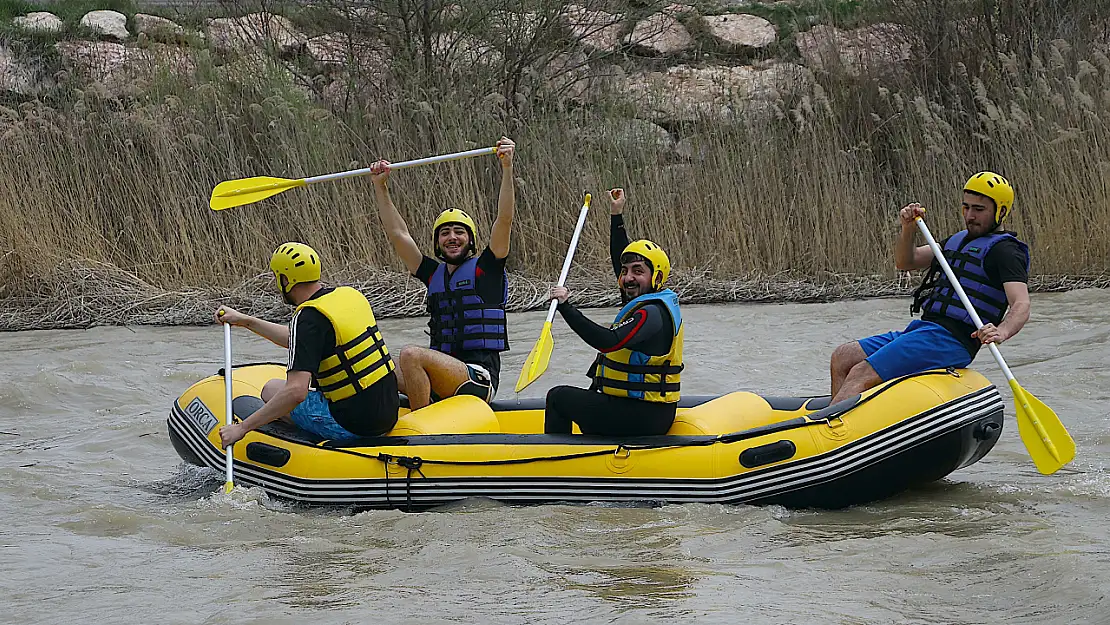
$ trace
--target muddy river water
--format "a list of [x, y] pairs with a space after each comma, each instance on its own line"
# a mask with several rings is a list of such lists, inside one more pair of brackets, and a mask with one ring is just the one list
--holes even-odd
[[[743, 506], [680, 505], [658, 507], [564, 506], [510, 507], [487, 501], [469, 501], [427, 513], [301, 509], [248, 489], [220, 495], [221, 475], [182, 464], [166, 436], [166, 416], [172, 402], [187, 386], [223, 366], [220, 328], [121, 327], [0, 334], [4, 379], [0, 386], [0, 623], [524, 623], [1110, 623], [1110, 290], [1033, 295], [1033, 316], [1023, 332], [1000, 348], [1021, 384], [1055, 410], [1078, 443], [1076, 461], [1050, 477], [1037, 473], [1017, 434], [1009, 391], [996, 365], [985, 350], [972, 365], [1001, 387], [1008, 403], [1002, 440], [983, 460], [927, 487], [875, 504], [831, 512]], [[750, 390], [776, 396], [828, 393], [828, 355], [842, 341], [905, 326], [909, 319], [906, 299], [886, 299], [823, 304], [687, 306], [685, 394]], [[592, 353], [556, 318], [554, 355], [548, 372], [522, 394], [539, 397], [554, 384], [582, 384]], [[512, 384], [540, 328], [543, 312], [510, 316], [513, 349], [505, 356], [501, 398], [513, 398]], [[243, 330], [235, 331], [235, 362], [282, 360], [285, 352]], [[421, 319], [390, 319], [380, 324], [391, 349], [427, 341]], [[590, 317], [608, 321], [613, 309], [589, 310]]]

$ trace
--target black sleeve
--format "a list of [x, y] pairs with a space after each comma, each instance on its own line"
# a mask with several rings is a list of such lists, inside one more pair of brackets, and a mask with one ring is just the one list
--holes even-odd
[[335, 334], [331, 324], [325, 316], [316, 309], [306, 308], [297, 312], [291, 322], [289, 357], [287, 371], [307, 371], [315, 374], [319, 369], [319, 365], [325, 354], [335, 343]]
[[666, 314], [659, 305], [646, 305], [636, 310], [623, 322], [614, 328], [599, 325], [586, 317], [576, 308], [568, 303], [558, 305], [559, 311], [570, 328], [590, 346], [602, 352], [606, 353], [625, 348], [631, 348], [653, 355], [667, 354], [673, 337], [673, 331]]
[[507, 258], [497, 258], [488, 245], [478, 257], [476, 267], [476, 289], [479, 295], [487, 304], [498, 305], [504, 305], [505, 285], [505, 267]]
[[630, 241], [625, 228], [622, 215], [611, 215], [610, 253], [615, 275], [619, 278], [622, 269], [621, 256], [622, 252], [628, 245]]
[[995, 244], [988, 253], [984, 261], [984, 270], [990, 278], [1001, 284], [1008, 282], [1015, 282], [1028, 283], [1028, 271], [1025, 252], [1018, 243], [1010, 239], [1006, 239]]
[[413, 275], [426, 286], [428, 286], [432, 277], [439, 266], [439, 262], [432, 258], [425, 255], [416, 271]]

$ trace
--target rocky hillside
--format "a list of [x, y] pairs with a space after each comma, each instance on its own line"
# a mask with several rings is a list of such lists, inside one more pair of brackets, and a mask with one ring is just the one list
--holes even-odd
[[901, 27], [883, 21], [848, 30], [816, 22], [824, 16], [805, 3], [776, 2], [769, 5], [733, 1], [715, 5], [675, 4], [623, 8], [589, 1], [585, 4], [551, 3], [541, 11], [478, 10], [441, 4], [409, 42], [398, 42], [396, 33], [413, 30], [412, 16], [346, 4], [295, 13], [290, 17], [264, 12], [178, 21], [141, 12], [89, 11], [71, 25], [46, 10], [15, 16], [0, 34], [0, 98], [10, 102], [47, 97], [62, 84], [88, 83], [112, 99], [138, 96], [157, 75], [195, 84], [210, 67], [232, 82], [256, 71], [260, 63], [274, 63], [290, 85], [320, 104], [338, 112], [378, 101], [404, 82], [414, 62], [451, 72], [484, 71], [490, 87], [487, 98], [511, 112], [534, 105], [620, 107], [624, 121], [608, 121], [618, 135], [631, 134], [689, 158], [697, 152], [696, 139], [681, 144], [678, 128], [697, 122], [761, 122], [788, 114], [790, 101], [812, 93], [815, 73], [839, 69], [851, 74], [884, 72], [910, 57], [911, 43]]

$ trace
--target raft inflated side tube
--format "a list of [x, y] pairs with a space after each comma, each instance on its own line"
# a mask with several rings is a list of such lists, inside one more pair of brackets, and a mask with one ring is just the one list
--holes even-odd
[[[834, 508], [880, 500], [909, 488], [941, 478], [984, 457], [997, 442], [1005, 405], [998, 389], [977, 371], [963, 369], [926, 371], [886, 383], [849, 400], [828, 406], [828, 397], [772, 397], [744, 391], [679, 403], [675, 421], [668, 434], [656, 436], [591, 436], [544, 433], [543, 398], [487, 403], [473, 396], [453, 396], [416, 411], [401, 410], [395, 429], [388, 433], [337, 444], [277, 421], [244, 436], [234, 473], [239, 485], [259, 487], [272, 496], [308, 504], [382, 508], [423, 509], [475, 497], [515, 504], [562, 502], [746, 503], [823, 508]], [[195, 383], [174, 402], [168, 422], [171, 442], [183, 459], [216, 469], [222, 461], [217, 418], [226, 385], [219, 375]], [[256, 403], [266, 382], [286, 372], [280, 364], [242, 365], [234, 370], [235, 406], [242, 419]]]

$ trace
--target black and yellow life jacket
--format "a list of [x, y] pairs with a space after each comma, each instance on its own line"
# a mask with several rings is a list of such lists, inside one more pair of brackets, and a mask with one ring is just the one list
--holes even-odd
[[300, 304], [297, 309], [312, 308], [320, 312], [330, 321], [336, 336], [336, 345], [321, 361], [315, 377], [319, 389], [329, 401], [343, 400], [365, 390], [394, 370], [395, 366], [377, 325], [371, 306], [363, 294], [354, 288], [341, 286], [326, 294]]
[[668, 354], [654, 356], [628, 349], [623, 349], [608, 353], [599, 353], [589, 373], [594, 381], [592, 388], [613, 396], [634, 398], [657, 403], [673, 403], [679, 401], [681, 374], [683, 367], [683, 349], [684, 331], [676, 293], [668, 288], [659, 292], [643, 295], [632, 300], [619, 311], [612, 325], [617, 326], [631, 316], [633, 312], [649, 302], [656, 301], [663, 303], [673, 324], [674, 336]]

